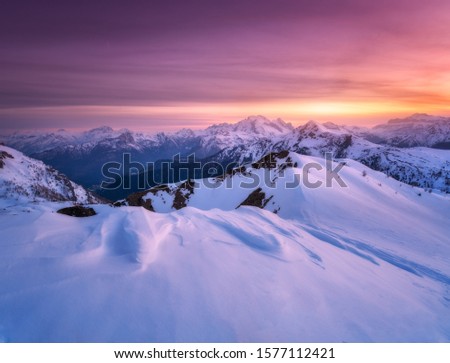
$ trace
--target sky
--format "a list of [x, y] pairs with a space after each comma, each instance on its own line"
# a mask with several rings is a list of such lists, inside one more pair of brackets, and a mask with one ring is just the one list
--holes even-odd
[[371, 125], [415, 113], [450, 115], [450, 1], [446, 0], [178, 0], [90, 1], [40, 0], [26, 1], [17, 0], [2, 2], [0, 14], [0, 131], [39, 129], [85, 129], [101, 125], [147, 131], [171, 130], [185, 127], [200, 128], [218, 122], [235, 122], [250, 115], [259, 114], [299, 124], [311, 119], [346, 124]]

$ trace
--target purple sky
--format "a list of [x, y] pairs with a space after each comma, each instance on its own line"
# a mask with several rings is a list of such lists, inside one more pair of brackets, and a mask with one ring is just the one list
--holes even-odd
[[88, 128], [104, 124], [135, 129], [160, 130], [184, 127], [201, 127], [218, 121], [237, 121], [251, 114], [263, 114], [269, 117], [281, 117], [296, 124], [311, 119], [367, 124], [416, 112], [450, 115], [450, 1], [444, 0], [288, 0], [233, 0], [221, 1], [203, 0], [63, 1], [15, 1], [3, 2], [0, 14], [0, 130], [52, 128]]

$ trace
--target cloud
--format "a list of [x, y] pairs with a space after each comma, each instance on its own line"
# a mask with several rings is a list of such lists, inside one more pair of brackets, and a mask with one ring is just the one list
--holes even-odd
[[[28, 111], [39, 109], [39, 125], [57, 125], [63, 118], [76, 122], [71, 115], [60, 115], [59, 121], [50, 113], [74, 107], [87, 110], [97, 107], [122, 108], [130, 111], [147, 107], [149, 120], [159, 118], [148, 110], [160, 107], [174, 107], [174, 120], [181, 115], [176, 110], [189, 104], [191, 110], [197, 110], [197, 105], [216, 110], [219, 118], [226, 116], [220, 110], [249, 104], [258, 109], [269, 103], [275, 111], [291, 104], [378, 103], [381, 112], [396, 102], [398, 107], [435, 108], [448, 103], [450, 97], [448, 64], [449, 60], [450, 39], [444, 35], [450, 31], [450, 3], [441, 0], [423, 1], [389, 1], [365, 2], [353, 0], [331, 1], [320, 0], [264, 1], [228, 1], [220, 6], [210, 1], [134, 1], [130, 3], [111, 1], [81, 1], [34, 1], [27, 4], [8, 2], [0, 16], [0, 127], [5, 129], [12, 118], [17, 120], [19, 126], [26, 127], [33, 123], [33, 114]], [[209, 111], [200, 114], [196, 111], [189, 116], [193, 123], [202, 122]], [[89, 114], [79, 118], [88, 122]], [[134, 120], [138, 116], [130, 114], [128, 119]], [[253, 113], [262, 113], [256, 108]], [[91, 119], [99, 116], [93, 113]]]

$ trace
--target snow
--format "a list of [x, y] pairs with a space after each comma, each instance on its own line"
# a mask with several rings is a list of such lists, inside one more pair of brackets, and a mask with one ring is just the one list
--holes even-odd
[[[428, 145], [448, 139], [448, 119], [423, 115], [414, 116], [371, 129], [352, 128], [311, 121], [295, 129], [284, 121], [252, 116], [235, 124], [222, 124], [196, 131], [186, 129], [175, 133], [151, 135], [103, 127], [81, 133], [59, 132], [39, 135], [11, 135], [7, 141], [31, 153], [68, 150], [85, 155], [99, 145], [105, 150], [144, 150], [165, 145], [188, 147], [194, 140], [205, 155], [215, 149], [220, 160], [254, 161], [271, 151], [292, 150], [310, 155], [288, 154], [293, 166], [283, 169], [284, 157], [271, 171], [247, 165], [245, 171], [223, 177], [195, 181], [197, 186], [192, 194], [186, 189], [180, 190], [186, 197], [186, 207], [176, 211], [172, 203], [181, 183], [168, 185], [166, 189], [144, 195], [158, 214], [139, 207], [92, 205], [98, 214], [88, 218], [76, 218], [56, 213], [62, 207], [96, 200], [88, 192], [44, 164], [5, 146], [0, 147], [14, 158], [4, 157], [0, 176], [0, 342], [382, 342], [449, 342], [450, 333], [450, 195], [445, 194], [450, 176], [450, 151], [422, 147], [402, 148], [376, 144], [368, 140], [374, 136], [386, 144]], [[311, 188], [304, 186], [304, 165], [315, 165], [307, 175], [311, 182], [326, 182], [326, 163], [322, 156], [325, 151], [332, 151], [336, 160], [331, 167], [345, 163], [339, 174], [346, 186]], [[240, 205], [258, 186], [268, 202], [262, 209]], [[425, 189], [407, 185], [374, 169], [380, 170], [405, 182], [421, 184]], [[241, 187], [255, 179], [268, 181], [248, 188]], [[294, 188], [286, 187], [299, 176], [301, 183]]]
[[155, 133], [147, 133], [131, 131], [127, 129], [114, 130], [108, 126], [103, 126], [80, 132], [71, 132], [64, 130], [59, 130], [55, 132], [17, 132], [11, 135], [3, 135], [0, 139], [8, 145], [31, 155], [49, 152], [56, 152], [69, 149], [73, 152], [84, 153], [91, 152], [98, 145], [108, 146], [112, 149], [121, 148], [138, 151], [148, 148], [157, 147], [167, 142], [176, 144], [186, 139], [191, 141], [198, 137], [202, 137], [204, 145], [217, 143], [218, 145], [229, 146], [231, 141], [234, 146], [245, 140], [253, 140], [257, 138], [268, 138], [285, 135], [294, 129], [292, 125], [280, 119], [270, 120], [262, 116], [251, 116], [236, 123], [226, 123], [211, 126], [203, 130], [196, 130], [184, 129], [170, 133], [159, 132]]
[[[415, 188], [388, 177], [384, 174], [370, 169], [354, 160], [344, 159], [345, 166], [338, 173], [345, 186], [341, 188], [336, 181], [332, 181], [331, 187], [326, 187], [326, 163], [325, 159], [289, 153], [289, 159], [299, 167], [282, 169], [278, 167], [286, 162], [286, 158], [278, 160], [277, 168], [270, 170], [247, 167], [245, 173], [228, 176], [224, 179], [196, 180], [194, 192], [186, 201], [186, 205], [204, 210], [220, 209], [225, 210], [234, 210], [259, 186], [270, 201], [264, 208], [286, 219], [302, 222], [305, 229], [312, 233], [326, 230], [331, 236], [337, 235], [351, 246], [356, 243], [363, 249], [376, 246], [403, 253], [412, 258], [422, 254], [433, 254], [429, 266], [437, 265], [435, 259], [440, 260], [449, 246], [448, 227], [442, 228], [447, 225], [450, 212], [449, 196], [440, 192], [429, 193], [420, 188]], [[151, 199], [154, 210], [161, 213], [173, 212], [173, 194], [179, 184], [167, 186], [172, 190], [172, 195], [166, 192], [148, 193], [143, 199]], [[307, 176], [310, 183], [322, 182], [321, 188], [308, 188], [302, 180], [305, 176], [302, 169], [305, 165], [313, 165]], [[446, 269], [446, 273], [450, 274], [448, 259], [443, 259], [438, 268]], [[243, 187], [258, 179], [261, 183], [247, 187]], [[397, 228], [399, 224], [409, 225], [405, 230]], [[297, 182], [296, 188], [289, 187], [293, 180]], [[331, 168], [336, 169], [339, 163], [333, 163]], [[429, 245], [422, 242], [427, 240]], [[351, 241], [356, 238], [357, 242]]]
[[450, 117], [433, 116], [425, 114], [415, 114], [402, 119], [394, 119], [389, 121], [385, 124], [375, 126], [370, 132], [371, 135], [379, 138], [380, 142], [395, 146], [406, 147], [424, 146], [429, 147], [433, 147], [441, 143], [450, 143]]
[[90, 152], [99, 144], [109, 146], [114, 149], [120, 146], [132, 150], [141, 151], [149, 148], [161, 146], [166, 142], [177, 144], [189, 140], [193, 142], [199, 137], [203, 148], [209, 148], [213, 151], [226, 147], [234, 148], [246, 143], [271, 140], [275, 143], [281, 141], [286, 137], [290, 139], [294, 136], [302, 138], [307, 137], [309, 133], [318, 134], [339, 135], [350, 134], [370, 141], [377, 140], [377, 142], [393, 146], [406, 147], [424, 146], [429, 147], [442, 142], [450, 142], [450, 118], [423, 114], [416, 114], [406, 118], [391, 120], [384, 124], [378, 125], [370, 129], [366, 128], [338, 125], [328, 122], [321, 124], [315, 121], [310, 121], [296, 128], [281, 119], [270, 120], [263, 116], [250, 116], [236, 123], [229, 123], [215, 124], [202, 130], [183, 129], [172, 133], [147, 133], [131, 131], [126, 129], [114, 130], [110, 127], [104, 126], [81, 132], [71, 132], [64, 130], [59, 130], [55, 132], [19, 132], [1, 137], [2, 141], [9, 145], [30, 155], [68, 149], [72, 149], [78, 152]]
[[236, 123], [225, 123], [213, 125], [203, 130], [183, 129], [177, 132], [152, 134], [130, 131], [126, 129], [114, 130], [107, 126], [83, 132], [73, 133], [64, 130], [51, 133], [33, 134], [18, 133], [0, 138], [7, 144], [31, 156], [54, 166], [89, 189], [96, 189], [102, 182], [101, 168], [106, 162], [113, 161], [121, 162], [123, 153], [131, 153], [133, 160], [143, 163], [173, 158], [178, 152], [183, 156], [195, 154], [197, 160], [212, 160], [226, 165], [231, 162], [242, 164], [257, 160], [269, 152], [287, 150], [314, 156], [322, 156], [329, 151], [337, 158], [352, 158], [409, 184], [450, 192], [448, 181], [450, 177], [450, 150], [428, 150], [424, 152], [416, 150], [431, 147], [448, 148], [450, 141], [450, 118], [417, 114], [404, 119], [394, 120], [370, 129], [366, 128], [337, 125], [329, 122], [322, 124], [312, 121], [296, 128], [280, 119], [270, 120], [262, 116], [251, 116]]
[[6, 153], [6, 156], [1, 160], [4, 164], [0, 169], [0, 206], [13, 205], [20, 203], [39, 201], [57, 201], [70, 200], [79, 203], [88, 203], [99, 202], [96, 198], [88, 192], [82, 187], [69, 180], [62, 174], [46, 165], [40, 161], [32, 159], [13, 149], [0, 144], [0, 153]]
[[[0, 210], [0, 341], [22, 342], [356, 342], [448, 342], [450, 338], [450, 255], [449, 196], [438, 192], [428, 193], [397, 181], [349, 159], [341, 172], [346, 188], [339, 187], [310, 189], [302, 185], [294, 189], [283, 188], [283, 183], [311, 162], [325, 166], [323, 159], [290, 153], [290, 157], [297, 163], [297, 168], [287, 168], [282, 175], [277, 168], [271, 172], [276, 179], [274, 188], [263, 188], [281, 210], [275, 215], [269, 202], [265, 210], [253, 207], [237, 207], [251, 190], [244, 190], [235, 184], [227, 190], [219, 180], [217, 190], [195, 189], [188, 201], [188, 208], [164, 213], [154, 213], [139, 207], [113, 207], [106, 205], [93, 205], [98, 215], [86, 218], [74, 218], [54, 212], [69, 203], [44, 203], [9, 206]], [[310, 169], [311, 179], [324, 180], [323, 171]], [[235, 174], [232, 178], [238, 181], [244, 175]]]

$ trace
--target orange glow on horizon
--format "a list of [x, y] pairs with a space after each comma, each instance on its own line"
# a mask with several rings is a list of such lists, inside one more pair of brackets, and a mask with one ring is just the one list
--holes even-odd
[[[429, 103], [425, 104], [416, 104], [395, 102], [389, 103], [383, 103], [355, 101], [305, 101], [285, 100], [287, 101], [266, 102], [211, 104], [186, 104], [175, 106], [77, 106], [39, 107], [0, 110], [0, 115], [6, 117], [10, 114], [16, 116], [30, 117], [31, 114], [38, 119], [41, 115], [47, 118], [60, 119], [66, 119], [71, 121], [82, 120], [91, 120], [96, 123], [95, 127], [99, 123], [117, 128], [125, 127], [142, 131], [164, 131], [175, 130], [185, 127], [197, 129], [206, 127], [216, 123], [223, 122], [234, 123], [250, 115], [262, 115], [271, 119], [281, 118], [296, 125], [302, 124], [309, 120], [315, 120], [321, 122], [331, 121], [340, 124], [368, 126], [383, 123], [392, 118], [407, 116], [414, 113], [427, 113], [439, 115], [450, 115], [450, 104], [446, 105]], [[166, 124], [164, 120], [173, 120], [171, 124]], [[78, 127], [69, 127], [70, 130]]]

